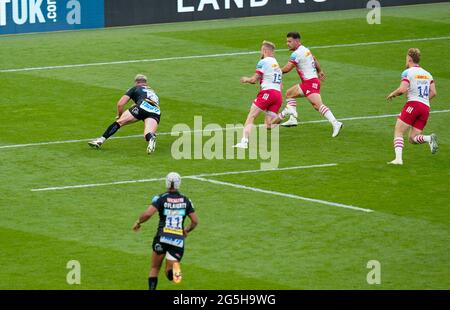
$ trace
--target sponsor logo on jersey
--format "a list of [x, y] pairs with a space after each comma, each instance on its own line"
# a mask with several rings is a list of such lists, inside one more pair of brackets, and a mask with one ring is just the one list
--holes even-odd
[[414, 77], [418, 80], [425, 80], [429, 79], [429, 76], [425, 75], [417, 75]]
[[160, 242], [163, 243], [172, 245], [178, 247], [183, 247], [184, 245], [184, 241], [183, 239], [179, 239], [166, 236], [161, 236], [160, 238]]
[[172, 234], [177, 235], [183, 236], [181, 235], [183, 235], [183, 231], [180, 229], [174, 229], [166, 227], [163, 230], [164, 233]]
[[164, 211], [164, 215], [167, 216], [185, 216], [186, 212], [186, 210], [185, 209], [177, 210], [173, 210], [165, 209]]
[[167, 198], [167, 202], [174, 203], [180, 203], [184, 202], [184, 198], [182, 197], [178, 198]]

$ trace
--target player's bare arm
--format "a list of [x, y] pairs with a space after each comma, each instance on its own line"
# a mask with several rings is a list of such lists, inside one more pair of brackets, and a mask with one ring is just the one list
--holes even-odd
[[404, 94], [408, 91], [409, 83], [402, 81], [399, 87], [388, 95], [386, 99], [388, 100], [392, 100], [394, 98]]
[[193, 231], [198, 224], [198, 218], [195, 212], [188, 214], [191, 222], [190, 223], [187, 227], [184, 228], [183, 233], [186, 238], [190, 232]]
[[157, 208], [155, 206], [151, 205], [141, 214], [141, 215], [137, 221], [134, 224], [132, 229], [137, 232], [140, 228], [142, 223], [146, 222], [147, 221], [157, 212]]
[[123, 95], [120, 99], [117, 104], [117, 114], [116, 119], [120, 118], [124, 111], [124, 106], [127, 104], [130, 99], [130, 97], [126, 95]]
[[431, 83], [430, 87], [430, 91], [429, 98], [430, 100], [436, 96], [437, 94], [435, 83]]
[[288, 62], [282, 69], [282, 73], [284, 74], [289, 72], [293, 70], [296, 66], [292, 62]]
[[255, 84], [261, 79], [261, 75], [257, 73], [256, 73], [251, 77], [241, 77], [240, 82], [243, 83]]
[[324, 81], [326, 78], [326, 76], [321, 67], [319, 62], [315, 56], [313, 56], [313, 57], [315, 64], [316, 69], [318, 74], [319, 79], [322, 81]]

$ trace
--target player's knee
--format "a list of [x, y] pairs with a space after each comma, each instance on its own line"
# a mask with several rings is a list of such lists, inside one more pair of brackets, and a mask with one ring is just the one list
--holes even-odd
[[294, 91], [290, 90], [287, 90], [286, 93], [286, 99], [290, 99], [295, 98], [295, 94]]

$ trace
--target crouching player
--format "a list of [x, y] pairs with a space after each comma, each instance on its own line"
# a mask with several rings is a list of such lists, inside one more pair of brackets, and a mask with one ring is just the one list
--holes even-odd
[[[161, 112], [159, 106], [159, 98], [153, 89], [150, 88], [147, 83], [147, 76], [138, 73], [135, 78], [135, 86], [129, 89], [120, 99], [117, 104], [117, 112], [116, 121], [111, 124], [106, 130], [102, 136], [87, 143], [94, 148], [100, 148], [108, 138], [115, 134], [121, 127], [142, 120], [144, 123], [144, 136], [148, 144], [147, 149], [147, 153], [150, 154], [156, 149], [156, 133], [160, 119]], [[124, 112], [124, 107], [131, 99], [135, 104], [129, 109]]]

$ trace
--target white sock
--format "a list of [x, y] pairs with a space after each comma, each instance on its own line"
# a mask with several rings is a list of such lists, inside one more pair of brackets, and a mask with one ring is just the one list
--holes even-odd
[[422, 135], [418, 135], [414, 137], [413, 140], [415, 143], [420, 144], [427, 143], [431, 142], [431, 136], [427, 135], [429, 136]]
[[286, 106], [289, 106], [294, 108], [295, 110], [297, 106], [297, 103], [295, 98], [294, 98], [288, 98], [290, 99], [286, 99]]
[[319, 112], [332, 124], [337, 122], [337, 121], [330, 109], [326, 106], [322, 104], [320, 108], [319, 107]]
[[394, 146], [396, 158], [396, 160], [398, 160], [402, 161], [402, 153], [404, 146], [404, 141], [403, 137], [397, 137], [395, 138], [394, 139]]

